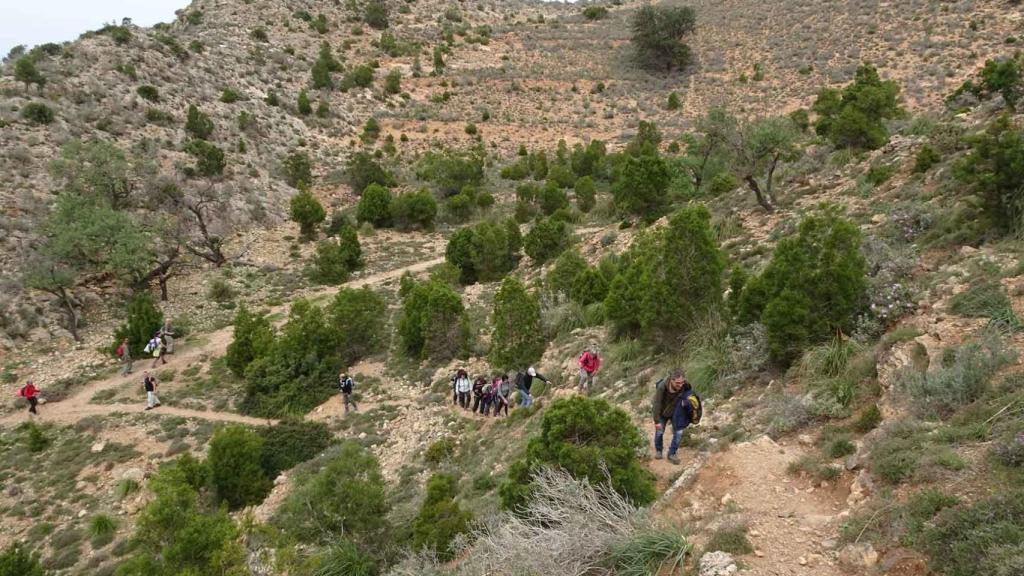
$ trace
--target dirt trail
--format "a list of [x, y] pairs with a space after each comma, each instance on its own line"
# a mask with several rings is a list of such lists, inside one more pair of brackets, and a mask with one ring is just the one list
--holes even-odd
[[728, 523], [730, 519], [747, 525], [755, 553], [737, 557], [745, 566], [743, 573], [753, 576], [839, 576], [843, 573], [835, 563], [833, 549], [838, 538], [841, 519], [837, 516], [845, 507], [846, 494], [835, 485], [821, 486], [791, 475], [786, 468], [803, 454], [802, 449], [794, 446], [782, 446], [765, 436], [754, 441], [733, 445], [723, 452], [710, 457], [698, 474], [692, 486], [679, 491], [658, 514], [671, 521], [686, 521], [686, 517], [702, 519], [713, 518], [711, 528], [717, 522]]
[[[73, 424], [86, 417], [118, 413], [142, 411], [144, 404], [144, 395], [141, 391], [142, 371], [150, 368], [151, 358], [142, 357], [136, 361], [134, 374], [126, 377], [119, 374], [90, 382], [66, 399], [40, 406], [39, 420], [66, 425]], [[159, 366], [155, 371], [167, 367], [181, 368], [206, 361], [210, 358], [223, 355], [233, 338], [233, 326], [228, 326], [219, 330], [179, 341], [176, 346], [175, 354], [171, 355], [168, 364]], [[369, 275], [349, 281], [342, 286], [350, 288], [361, 288], [397, 279], [407, 272], [417, 274], [445, 261], [442, 256], [407, 266]], [[183, 409], [164, 405], [154, 412], [207, 420], [263, 425], [269, 420], [243, 416], [235, 413]], [[90, 400], [98, 393], [122, 387], [139, 390], [139, 401], [138, 405], [118, 404], [89, 404]], [[19, 411], [0, 418], [0, 426], [17, 424], [26, 421], [28, 415], [23, 411]], [[308, 298], [330, 296], [337, 292], [337, 287], [309, 293]], [[287, 311], [289, 305], [283, 305], [271, 309], [271, 313]], [[173, 389], [173, 383], [166, 386]]]

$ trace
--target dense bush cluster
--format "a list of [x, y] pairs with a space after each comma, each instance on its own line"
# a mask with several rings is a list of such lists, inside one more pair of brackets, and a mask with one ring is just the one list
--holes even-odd
[[620, 268], [611, 281], [605, 303], [606, 312], [617, 332], [641, 335], [668, 345], [679, 342], [698, 326], [705, 317], [715, 314], [721, 307], [725, 261], [712, 232], [709, 213], [702, 205], [682, 209], [671, 217], [668, 226], [640, 237], [623, 258]]
[[869, 64], [863, 64], [857, 70], [854, 81], [842, 90], [828, 88], [820, 91], [812, 109], [819, 115], [814, 128], [818, 134], [831, 140], [838, 148], [878, 149], [889, 141], [889, 135], [884, 121], [902, 114], [898, 104], [899, 86], [892, 80], [883, 81], [874, 67]]
[[354, 227], [347, 225], [336, 231], [336, 238], [323, 240], [318, 245], [314, 256], [311, 277], [316, 283], [337, 285], [345, 282], [348, 278], [350, 273], [363, 265], [361, 246], [358, 239], [358, 235]]
[[572, 238], [570, 228], [564, 221], [551, 218], [547, 218], [534, 223], [523, 240], [524, 251], [539, 265], [557, 257], [570, 246]]
[[429, 358], [442, 361], [461, 355], [466, 349], [469, 338], [469, 326], [467, 314], [459, 294], [449, 286], [437, 280], [432, 279], [425, 282], [408, 284], [403, 291], [402, 313], [399, 321], [398, 330], [404, 352], [415, 358]]
[[451, 546], [456, 536], [469, 531], [472, 514], [462, 509], [455, 499], [457, 492], [456, 478], [449, 474], [436, 474], [429, 479], [426, 486], [426, 495], [419, 512], [412, 525], [412, 545], [414, 549], [421, 550], [425, 549], [435, 552], [439, 560], [449, 561], [454, 558], [456, 551]]
[[446, 150], [427, 152], [417, 165], [417, 176], [421, 179], [432, 183], [437, 193], [443, 197], [449, 197], [460, 193], [467, 187], [479, 187], [484, 181], [484, 154], [482, 150]]
[[863, 304], [867, 284], [865, 259], [861, 252], [861, 234], [859, 228], [843, 218], [833, 209], [805, 218], [800, 224], [796, 235], [780, 240], [767, 267], [761, 274], [749, 280], [742, 289], [739, 307], [739, 322], [744, 323], [759, 321], [767, 328], [770, 349], [773, 360], [780, 365], [789, 365], [809, 345], [829, 341], [837, 332], [851, 333], [857, 316]]
[[519, 370], [524, 369], [539, 361], [546, 347], [546, 339], [541, 322], [541, 308], [537, 297], [529, 293], [520, 281], [513, 277], [506, 277], [495, 297], [491, 322], [493, 329], [492, 339], [488, 359], [493, 366], [499, 366]]
[[673, 69], [686, 67], [693, 59], [691, 48], [680, 39], [694, 30], [696, 23], [696, 14], [692, 8], [685, 6], [661, 6], [645, 5], [635, 12], [632, 23], [632, 41], [638, 60], [642, 66], [654, 70], [672, 71]]
[[1014, 126], [1009, 117], [1004, 115], [994, 121], [981, 133], [970, 139], [971, 151], [956, 167], [956, 173], [959, 179], [981, 198], [981, 207], [984, 220], [978, 228], [988, 234], [992, 232], [1003, 234], [1020, 231], [1024, 222], [1024, 131]]
[[473, 226], [459, 229], [450, 238], [446, 248], [446, 261], [459, 269], [461, 283], [466, 284], [499, 280], [516, 267], [522, 245], [522, 239], [518, 225], [512, 219], [502, 223], [487, 221], [481, 222]]
[[163, 314], [153, 301], [148, 293], [140, 293], [134, 297], [127, 307], [125, 323], [116, 330], [110, 350], [115, 351], [121, 344], [123, 339], [127, 336], [130, 354], [136, 358], [141, 356], [146, 345], [156, 332], [163, 326], [164, 320]]
[[274, 335], [265, 319], [254, 317], [245, 309], [240, 310], [236, 319], [235, 339], [228, 351], [228, 365], [237, 373], [240, 368], [246, 379], [245, 395], [240, 407], [247, 413], [269, 416], [279, 416], [304, 413], [323, 402], [335, 389], [337, 373], [344, 367], [379, 350], [384, 343], [384, 330], [386, 323], [386, 305], [381, 297], [368, 288], [340, 290], [333, 301], [323, 309], [305, 300], [298, 300], [293, 303], [288, 320], [279, 334]]
[[499, 491], [503, 507], [510, 510], [523, 509], [530, 500], [532, 474], [537, 466], [553, 466], [560, 467], [576, 478], [586, 479], [595, 485], [608, 483], [615, 491], [640, 507], [650, 503], [656, 496], [652, 475], [639, 462], [638, 453], [647, 443], [625, 412], [608, 404], [605, 400], [576, 396], [555, 401], [543, 415], [540, 434], [529, 441], [525, 457], [510, 466], [507, 480], [500, 487]]

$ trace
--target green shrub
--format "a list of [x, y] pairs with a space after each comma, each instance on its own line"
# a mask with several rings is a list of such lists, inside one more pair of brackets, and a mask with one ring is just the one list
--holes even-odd
[[1024, 132], [1014, 127], [1008, 115], [1004, 115], [991, 123], [985, 131], [970, 139], [971, 149], [967, 156], [956, 165], [956, 176], [982, 199], [981, 208], [986, 219], [996, 232], [1002, 234], [1019, 231], [1024, 214], [1024, 170], [1019, 169], [1024, 163]]
[[402, 75], [400, 69], [392, 69], [385, 77], [383, 89], [386, 94], [394, 95], [401, 93], [402, 89], [401, 85]]
[[1021, 565], [1021, 550], [1024, 545], [1024, 493], [1018, 489], [968, 504], [947, 508], [938, 514], [933, 524], [925, 529], [921, 539], [921, 546], [930, 557], [931, 565], [947, 576], [969, 576], [992, 575], [1009, 576], [1018, 572]]
[[668, 189], [672, 179], [672, 175], [665, 161], [658, 156], [656, 149], [637, 155], [626, 155], [618, 169], [618, 175], [612, 185], [612, 195], [617, 209], [620, 213], [635, 215], [652, 222], [663, 214], [669, 203]]
[[399, 322], [398, 330], [402, 345], [406, 353], [415, 358], [430, 358], [436, 360], [445, 360], [461, 355], [466, 348], [469, 337], [469, 328], [467, 315], [460, 296], [448, 286], [435, 280], [415, 284], [403, 299], [402, 313]]
[[312, 576], [378, 576], [379, 570], [377, 563], [371, 556], [363, 552], [353, 543], [346, 540], [342, 540], [329, 546], [326, 551], [318, 555], [315, 561], [317, 567]]
[[609, 282], [598, 269], [588, 268], [578, 275], [573, 281], [570, 292], [570, 296], [573, 301], [585, 306], [597, 303], [602, 302], [606, 299], [609, 287]]
[[740, 526], [738, 527], [732, 527], [720, 528], [713, 533], [705, 546], [705, 550], [710, 551], [722, 551], [736, 556], [754, 553], [754, 549], [747, 536], [745, 527]]
[[898, 104], [899, 87], [893, 80], [882, 81], [875, 67], [869, 64], [862, 64], [857, 70], [854, 81], [842, 90], [828, 89], [821, 90], [813, 107], [818, 116], [815, 128], [819, 135], [829, 138], [838, 148], [851, 148], [878, 149], [889, 141], [889, 136], [884, 121], [902, 114]]
[[396, 228], [403, 230], [409, 230], [414, 229], [429, 230], [433, 228], [438, 209], [436, 200], [430, 191], [424, 189], [416, 192], [402, 194], [394, 198], [392, 205], [392, 214]]
[[426, 497], [417, 516], [412, 523], [412, 548], [420, 550], [427, 549], [435, 552], [440, 561], [449, 561], [453, 559], [456, 551], [452, 549], [451, 544], [457, 535], [469, 532], [472, 515], [468, 512], [463, 510], [455, 500], [457, 483], [453, 476], [446, 474], [434, 474], [426, 484]]
[[160, 98], [158, 89], [156, 87], [149, 85], [144, 85], [137, 87], [136, 91], [139, 96], [144, 99], [151, 102], [159, 102]]
[[862, 411], [853, 424], [854, 431], [861, 433], [866, 433], [876, 428], [882, 422], [882, 416], [880, 410], [876, 404], [873, 404]]
[[1014, 311], [1009, 298], [1004, 288], [998, 281], [990, 280], [977, 282], [967, 290], [954, 296], [950, 303], [950, 309], [954, 314], [971, 318], [987, 318], [993, 321], [994, 325], [1001, 329], [1018, 330], [1024, 327]]
[[206, 510], [201, 506], [196, 484], [189, 474], [190, 464], [188, 458], [183, 457], [174, 463], [165, 466], [150, 480], [149, 487], [155, 496], [137, 517], [134, 538], [134, 555], [117, 569], [118, 576], [145, 576], [155, 574], [194, 574], [198, 576], [213, 576], [220, 574], [243, 573], [246, 556], [237, 541], [238, 531], [227, 512], [219, 509]]
[[454, 441], [448, 438], [444, 438], [430, 444], [424, 452], [424, 461], [429, 464], [436, 465], [448, 460], [454, 455], [456, 448]]
[[753, 278], [744, 286], [740, 301], [740, 321], [745, 323], [759, 320], [767, 329], [772, 360], [786, 367], [808, 346], [831, 339], [837, 332], [852, 333], [854, 321], [863, 301], [867, 285], [865, 260], [860, 251], [861, 235], [859, 229], [831, 209], [820, 214], [806, 217], [799, 225], [797, 235], [780, 239], [770, 262], [760, 276]]
[[379, 352], [386, 347], [387, 305], [382, 296], [368, 287], [358, 289], [342, 288], [326, 308], [329, 323], [340, 330], [333, 349], [343, 364], [350, 365], [372, 354]]
[[315, 474], [297, 479], [295, 487], [281, 506], [275, 518], [275, 523], [302, 541], [328, 543], [333, 541], [338, 534], [345, 534], [346, 538], [361, 546], [378, 547], [388, 528], [386, 517], [389, 511], [386, 484], [376, 459], [371, 453], [354, 442], [346, 441], [329, 457]]
[[577, 277], [589, 268], [586, 261], [575, 248], [564, 252], [559, 256], [554, 265], [550, 270], [545, 278], [545, 284], [548, 289], [569, 296]]
[[375, 161], [371, 154], [364, 152], [356, 152], [350, 158], [346, 167], [346, 176], [355, 194], [361, 194], [365, 188], [371, 184], [376, 184], [386, 187], [390, 187], [396, 184], [395, 178]]
[[113, 541], [117, 527], [116, 520], [105, 514], [96, 514], [89, 520], [88, 531], [91, 539], [90, 543], [93, 550], [97, 550], [104, 547]]
[[681, 38], [695, 30], [696, 16], [693, 8], [686, 6], [657, 6], [645, 5], [636, 11], [631, 24], [632, 32], [632, 43], [641, 66], [652, 70], [668, 72], [675, 68], [685, 68], [692, 60], [692, 54], [689, 46], [682, 42]]
[[530, 439], [525, 458], [513, 463], [509, 469], [508, 477], [498, 489], [503, 509], [517, 510], [529, 501], [531, 472], [535, 466], [544, 465], [558, 466], [577, 478], [585, 478], [594, 484], [608, 484], [618, 493], [630, 499], [634, 505], [643, 506], [654, 501], [656, 496], [652, 475], [639, 462], [638, 453], [647, 443], [624, 411], [608, 404], [605, 400], [576, 396], [570, 398], [556, 400], [543, 415], [540, 434]]
[[289, 218], [300, 225], [300, 233], [303, 237], [310, 238], [315, 237], [316, 231], [316, 227], [326, 219], [326, 212], [319, 200], [306, 188], [301, 187], [299, 191], [290, 201]]
[[568, 208], [570, 206], [568, 198], [565, 192], [553, 181], [549, 180], [541, 189], [538, 195], [541, 210], [544, 214], [549, 216], [560, 209]]
[[356, 88], [367, 88], [373, 85], [375, 71], [371, 66], [363, 64], [355, 67], [344, 75], [340, 84], [340, 90], [347, 91]]
[[296, 109], [299, 115], [304, 116], [309, 116], [313, 111], [311, 101], [305, 89], [299, 91], [296, 103]]
[[263, 315], [250, 312], [244, 303], [239, 306], [234, 321], [234, 338], [227, 348], [225, 359], [227, 367], [237, 376], [243, 376], [246, 369], [251, 362], [257, 358], [264, 355], [270, 349], [274, 339], [274, 332], [269, 320]]
[[225, 155], [223, 151], [217, 146], [203, 140], [193, 140], [186, 145], [184, 150], [196, 158], [196, 164], [194, 168], [195, 173], [204, 177], [213, 177], [222, 175], [226, 166]]
[[196, 139], [205, 140], [210, 137], [214, 129], [214, 124], [206, 114], [200, 111], [196, 105], [190, 104], [188, 108], [185, 128], [187, 133]]
[[287, 156], [282, 163], [282, 167], [285, 180], [289, 185], [295, 188], [299, 188], [303, 185], [310, 185], [313, 183], [312, 168], [312, 164], [308, 154], [303, 151], [295, 151]]
[[578, 209], [584, 213], [588, 213], [593, 209], [596, 204], [596, 188], [592, 176], [583, 176], [576, 181], [574, 188], [575, 196]]
[[365, 188], [358, 204], [356, 218], [360, 222], [369, 222], [379, 228], [386, 227], [391, 224], [392, 216], [391, 212], [393, 199], [390, 190], [378, 184], [370, 184]]
[[25, 84], [27, 90], [31, 84], [36, 84], [41, 91], [46, 82], [46, 78], [41, 74], [36, 66], [36, 58], [31, 55], [23, 56], [15, 61], [14, 70], [14, 75], [16, 80]]
[[459, 222], [464, 222], [471, 217], [475, 204], [474, 199], [464, 193], [460, 193], [448, 198], [445, 203], [446, 210], [453, 220]]
[[259, 429], [258, 433], [262, 440], [262, 449], [260, 457], [260, 464], [267, 479], [274, 479], [282, 472], [288, 470], [301, 463], [311, 459], [327, 448], [333, 440], [333, 436], [325, 424], [318, 422], [305, 421], [297, 418], [286, 418], [277, 424]]
[[208, 461], [211, 484], [218, 500], [226, 503], [230, 509], [236, 509], [261, 502], [269, 492], [272, 485], [260, 463], [263, 451], [263, 440], [258, 434], [240, 426], [228, 426], [215, 433], [210, 442]]
[[505, 278], [495, 297], [491, 321], [493, 328], [492, 339], [488, 359], [492, 365], [515, 369], [522, 369], [539, 361], [546, 347], [546, 337], [542, 328], [540, 305], [536, 297], [530, 294], [519, 280], [511, 276]]
[[605, 309], [617, 332], [648, 336], [666, 343], [679, 342], [695, 329], [706, 315], [715, 313], [722, 305], [724, 258], [716, 242], [711, 228], [709, 211], [700, 206], [686, 207], [672, 216], [667, 227], [642, 236], [635, 241], [609, 286]]
[[1015, 354], [1006, 350], [1000, 338], [994, 335], [988, 335], [982, 339], [967, 343], [952, 351], [952, 358], [937, 369], [929, 370], [923, 373], [910, 368], [899, 373], [896, 383], [897, 388], [906, 392], [914, 399], [913, 406], [916, 413], [923, 417], [945, 417], [981, 398], [989, 388], [991, 378], [1001, 368], [1014, 360]]
[[571, 242], [571, 237], [569, 228], [565, 222], [549, 218], [536, 222], [524, 238], [524, 247], [526, 254], [530, 256], [536, 264], [542, 264], [558, 256], [568, 248]]
[[461, 283], [466, 284], [499, 280], [516, 267], [520, 243], [517, 236], [518, 226], [485, 221], [472, 226], [459, 229], [450, 238], [446, 248], [446, 261], [459, 269]]
[[231, 88], [225, 88], [222, 93], [220, 100], [221, 102], [230, 104], [241, 100], [241, 96], [238, 92]]
[[931, 146], [925, 143], [918, 151], [915, 157], [915, 162], [913, 170], [916, 173], [925, 173], [935, 165], [941, 162], [941, 155]]
[[342, 229], [337, 239], [327, 239], [318, 243], [316, 252], [313, 258], [313, 268], [311, 276], [313, 280], [321, 284], [336, 285], [343, 283], [348, 279], [350, 272], [362, 266], [362, 254], [356, 230], [350, 226]]
[[28, 450], [33, 453], [38, 453], [44, 451], [51, 445], [52, 441], [43, 431], [40, 427], [33, 422], [28, 422], [19, 427], [25, 431], [25, 443]]
[[467, 187], [479, 188], [485, 182], [483, 153], [478, 150], [470, 150], [460, 151], [448, 150], [440, 152], [433, 151], [426, 153], [417, 165], [417, 176], [422, 179], [433, 183], [438, 193], [445, 197], [452, 196], [459, 193]]
[[608, 10], [605, 6], [594, 5], [592, 6], [587, 6], [582, 13], [585, 18], [592, 21], [607, 18]]
[[46, 574], [41, 564], [37, 555], [20, 543], [15, 542], [4, 550], [0, 555], [0, 576], [45, 576]]
[[156, 332], [163, 326], [164, 320], [163, 314], [153, 301], [152, 297], [148, 293], [140, 292], [129, 304], [126, 311], [126, 322], [118, 328], [114, 335], [113, 341], [109, 349], [114, 354], [124, 338], [128, 337], [129, 350], [133, 357], [137, 358], [143, 355], [143, 349]]
[[45, 104], [36, 102], [32, 102], [22, 107], [20, 114], [25, 119], [36, 124], [45, 125], [52, 123], [55, 117], [53, 110]]

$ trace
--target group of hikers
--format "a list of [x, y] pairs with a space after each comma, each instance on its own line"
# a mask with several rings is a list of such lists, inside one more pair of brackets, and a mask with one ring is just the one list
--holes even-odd
[[[490, 378], [482, 375], [472, 379], [465, 369], [458, 369], [451, 379], [453, 404], [473, 413], [489, 417], [508, 416], [514, 386], [519, 395], [519, 407], [527, 408], [534, 404], [532, 389], [535, 378], [549, 385], [548, 379], [532, 367], [520, 371], [511, 379], [507, 373], [499, 373]], [[655, 427], [654, 437], [655, 459], [664, 458], [664, 435], [668, 425], [672, 425], [672, 435], [667, 455], [668, 462], [679, 465], [677, 454], [684, 429], [701, 421], [703, 409], [701, 399], [693, 390], [682, 371], [673, 370], [668, 377], [658, 381], [652, 400], [652, 416]], [[595, 377], [602, 363], [596, 346], [591, 344], [578, 357], [579, 377], [577, 388], [581, 394], [587, 394], [594, 385]], [[165, 324], [146, 345], [145, 351], [154, 355], [153, 368], [160, 362], [166, 363], [165, 355], [173, 353], [174, 340], [169, 325]], [[350, 410], [359, 411], [354, 395], [355, 382], [345, 371], [339, 373], [338, 384], [346, 415]], [[159, 383], [157, 377], [146, 370], [143, 375], [143, 388], [146, 394], [146, 411], [162, 406], [156, 392]], [[29, 414], [38, 415], [39, 389], [30, 381], [17, 392], [29, 403]], [[116, 350], [123, 366], [121, 375], [131, 375], [132, 361], [127, 337]]]
[[[174, 353], [174, 335], [169, 322], [165, 322], [156, 332], [143, 349], [144, 353], [152, 355], [154, 359], [151, 367], [156, 368], [158, 364], [167, 364], [166, 355]], [[128, 337], [124, 337], [116, 351], [116, 355], [122, 366], [121, 375], [126, 377], [132, 373], [134, 362]]]

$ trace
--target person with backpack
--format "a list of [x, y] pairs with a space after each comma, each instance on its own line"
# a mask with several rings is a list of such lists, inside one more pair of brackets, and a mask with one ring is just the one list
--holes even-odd
[[144, 372], [144, 390], [147, 396], [147, 405], [145, 409], [147, 411], [160, 406], [161, 404], [156, 392], [158, 385], [158, 381], [155, 375], [151, 375], [148, 370]]
[[658, 382], [652, 401], [652, 415], [655, 426], [654, 444], [655, 448], [655, 459], [661, 459], [663, 455], [663, 440], [666, 424], [671, 423], [673, 431], [672, 439], [668, 453], [668, 461], [675, 465], [679, 464], [677, 453], [683, 432], [689, 425], [699, 423], [702, 416], [702, 406], [700, 397], [695, 394], [682, 371], [676, 370], [669, 377]]
[[517, 372], [516, 383], [517, 389], [520, 393], [520, 407], [527, 408], [533, 405], [533, 399], [531, 392], [534, 377], [550, 385], [550, 381], [540, 374], [531, 365], [524, 374], [523, 372]]
[[507, 374], [504, 374], [492, 392], [492, 402], [494, 406], [494, 417], [498, 417], [503, 408], [506, 417], [508, 416], [511, 391], [511, 387], [510, 380]]
[[18, 391], [18, 395], [27, 401], [29, 405], [28, 412], [32, 415], [38, 415], [37, 408], [39, 391], [34, 384], [34, 382], [30, 380]]
[[484, 393], [484, 388], [488, 386], [487, 378], [483, 376], [478, 376], [474, 381], [472, 385], [473, 403], [471, 411], [479, 414]]
[[501, 377], [500, 376], [496, 376], [491, 383], [487, 383], [486, 379], [483, 387], [481, 399], [480, 414], [486, 416], [490, 416], [490, 409], [494, 400], [493, 392], [495, 383], [498, 383]]
[[348, 376], [344, 371], [339, 374], [339, 388], [343, 399], [345, 414], [348, 414], [351, 405], [352, 410], [358, 411], [358, 407], [353, 397], [354, 387], [354, 383], [352, 378]]
[[467, 372], [463, 369], [459, 369], [456, 374], [455, 379], [455, 385], [458, 402], [458, 405], [465, 409], [469, 409], [469, 399], [472, 386]]
[[166, 321], [160, 329], [158, 335], [159, 337], [163, 339], [166, 345], [166, 354], [174, 354], [174, 338], [175, 335], [172, 331], [170, 321]]
[[[167, 361], [165, 357], [167, 349], [166, 347], [166, 343], [160, 336], [154, 337], [155, 345], [152, 351], [154, 358], [151, 368], [156, 368], [158, 363], [167, 364]], [[151, 344], [154, 343], [151, 339]]]
[[130, 349], [130, 344], [127, 337], [124, 337], [116, 352], [119, 359], [122, 364], [121, 376], [126, 376], [131, 374], [133, 365], [133, 361]]
[[594, 380], [594, 376], [600, 367], [601, 360], [596, 348], [592, 343], [581, 355], [578, 360], [580, 371], [578, 389], [580, 393], [586, 394], [593, 385]]

